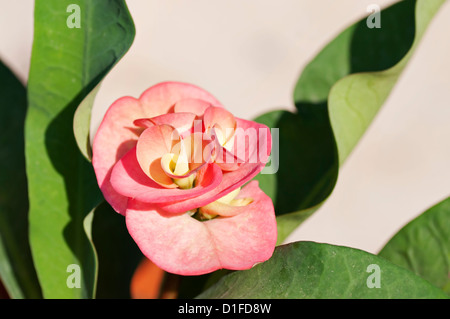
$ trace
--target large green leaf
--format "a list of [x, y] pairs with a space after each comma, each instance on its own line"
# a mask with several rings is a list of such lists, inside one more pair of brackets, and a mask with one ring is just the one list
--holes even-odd
[[248, 270], [234, 272], [224, 277], [216, 284], [197, 297], [200, 298], [256, 298], [273, 299], [282, 298], [311, 299], [355, 299], [384, 298], [394, 299], [443, 298], [447, 297], [443, 292], [420, 277], [407, 270], [393, 264], [382, 258], [363, 251], [346, 247], [308, 242], [298, 242], [277, 247], [271, 259]]
[[39, 285], [32, 261], [28, 235], [28, 204], [27, 183], [25, 169], [24, 138], [24, 125], [27, 106], [26, 95], [26, 89], [8, 68], [0, 61], [0, 125], [2, 134], [0, 136], [0, 259], [0, 278], [6, 287], [11, 298], [39, 298], [41, 294]]
[[[49, 298], [88, 298], [94, 296], [96, 275], [96, 263], [95, 252], [85, 230], [90, 220], [85, 218], [102, 200], [91, 165], [79, 151], [73, 132], [73, 119], [76, 108], [84, 98], [129, 48], [134, 37], [134, 26], [124, 0], [98, 1], [78, 0], [70, 1], [48, 0], [35, 0], [35, 13], [34, 38], [28, 87], [28, 109], [25, 128], [25, 138], [26, 164], [30, 205], [29, 219], [30, 225], [30, 241], [33, 258], [44, 297]], [[69, 288], [66, 282], [69, 275], [67, 266], [77, 264], [81, 269], [81, 288]], [[76, 22], [77, 7], [80, 11], [80, 28], [69, 28], [71, 22]]]
[[[373, 72], [360, 72], [365, 70], [361, 67], [355, 70], [362, 73], [356, 73], [339, 80], [332, 88], [329, 95], [329, 110], [331, 123], [338, 147], [339, 161], [342, 164], [364, 133], [388, 96], [422, 38], [427, 27], [438, 10], [445, 0], [418, 0], [416, 4], [415, 35], [411, 48], [399, 62], [384, 71], [383, 65], [391, 66], [391, 63], [383, 62], [383, 57], [387, 61], [392, 54], [392, 47], [397, 43], [401, 43], [403, 34], [398, 32], [406, 21], [399, 19], [393, 21], [396, 27], [389, 31], [396, 35], [392, 42], [388, 43], [388, 49], [381, 52], [378, 60], [382, 62]], [[413, 1], [400, 2], [397, 6], [403, 10], [402, 6]], [[375, 42], [369, 49], [378, 47], [379, 43]], [[383, 14], [383, 24], [387, 15]]]
[[274, 111], [260, 116], [255, 120], [274, 128], [279, 128], [280, 143], [279, 170], [274, 176], [261, 175], [257, 177], [263, 190], [269, 194], [273, 200], [278, 218], [279, 242], [283, 241], [289, 233], [316, 210], [332, 192], [338, 176], [339, 168], [362, 136], [383, 104], [421, 39], [429, 23], [444, 0], [405, 0], [381, 11], [382, 23], [381, 29], [369, 29], [364, 19], [346, 29], [327, 45], [304, 69], [294, 90], [294, 101], [297, 108], [297, 114], [286, 111]]
[[380, 252], [379, 255], [396, 264], [410, 270], [440, 288], [450, 296], [450, 293], [450, 198], [448, 198], [432, 207], [409, 223], [394, 236], [385, 246]]

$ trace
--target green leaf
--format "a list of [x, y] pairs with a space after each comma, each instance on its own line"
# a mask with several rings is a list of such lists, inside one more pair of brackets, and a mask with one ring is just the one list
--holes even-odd
[[397, 266], [382, 258], [360, 250], [346, 247], [308, 242], [299, 242], [277, 247], [271, 259], [248, 270], [234, 272], [224, 277], [216, 284], [201, 294], [197, 298], [226, 298], [300, 299], [390, 299], [447, 298], [443, 292], [420, 277], [407, 270]]
[[83, 100], [78, 107], [74, 115], [73, 128], [74, 133], [77, 144], [80, 150], [86, 159], [90, 161], [92, 160], [92, 149], [90, 143], [90, 127], [91, 115], [94, 102], [97, 94], [100, 88], [100, 84], [98, 84]]
[[90, 257], [86, 260], [85, 269], [88, 270], [84, 272], [85, 280], [87, 282], [94, 283], [92, 292], [92, 296], [96, 295], [97, 284], [96, 286], [97, 280], [98, 272], [97, 272], [98, 258], [95, 248], [92, 235], [92, 224], [94, 216], [94, 211], [95, 213], [97, 207], [91, 210], [85, 217], [83, 221], [83, 228], [86, 236], [92, 248], [92, 252], [93, 256], [88, 256]]
[[[436, 0], [430, 1], [418, 0], [416, 4], [415, 35], [411, 48], [398, 63], [394, 64], [389, 59], [393, 54], [393, 48], [396, 43], [402, 43], [402, 36], [406, 37], [407, 33], [392, 32], [392, 30], [400, 30], [408, 20], [392, 18], [392, 27], [391, 32], [396, 35], [386, 45], [386, 49], [380, 52], [380, 65], [368, 66], [362, 65], [355, 68], [356, 73], [339, 80], [332, 88], [329, 95], [329, 106], [330, 120], [336, 140], [339, 154], [339, 163], [343, 163], [364, 133], [387, 98], [420, 41], [427, 27], [438, 10], [445, 0]], [[408, 10], [406, 6], [407, 2], [401, 2], [397, 5], [397, 9]], [[376, 41], [369, 49], [377, 47], [381, 42]], [[405, 47], [403, 44], [398, 50], [404, 51]], [[383, 25], [387, 16], [383, 14]], [[362, 71], [373, 71], [363, 73]]]
[[[73, 132], [73, 120], [76, 108], [86, 96], [129, 48], [134, 37], [134, 26], [124, 0], [104, 1], [81, 1], [35, 0], [35, 15], [34, 38], [28, 86], [28, 110], [25, 127], [25, 146], [30, 206], [29, 218], [30, 226], [30, 241], [33, 258], [40, 283], [45, 298], [92, 298], [95, 292], [96, 264], [95, 252], [85, 230], [87, 226], [85, 218], [102, 200], [92, 166], [79, 151]], [[65, 284], [68, 277], [67, 267], [74, 263], [81, 267], [81, 288], [70, 288]], [[80, 12], [80, 28], [70, 28], [70, 22], [77, 22], [77, 12]]]
[[378, 255], [385, 258], [393, 263], [410, 270], [441, 289], [449, 295], [450, 293], [450, 198], [447, 199], [437, 204], [410, 222], [393, 237], [385, 246]]
[[41, 298], [41, 292], [31, 256], [28, 234], [28, 204], [27, 183], [25, 169], [24, 138], [24, 124], [27, 107], [26, 94], [26, 89], [15, 76], [4, 64], [0, 62], [0, 125], [2, 132], [0, 136], [0, 265], [0, 277], [6, 288], [11, 298]]
[[98, 284], [96, 298], [103, 299], [130, 299], [130, 285], [132, 277], [139, 263], [143, 257], [142, 253], [127, 231], [124, 217], [113, 210], [108, 203], [104, 202], [95, 210], [93, 225], [93, 239], [98, 255], [99, 265]]
[[256, 120], [273, 128], [279, 128], [280, 142], [279, 171], [273, 176], [258, 175], [261, 188], [273, 199], [279, 222], [279, 242], [283, 241], [287, 235], [316, 210], [330, 195], [336, 183], [340, 167], [364, 133], [383, 104], [420, 41], [429, 23], [444, 1], [406, 0], [395, 4], [381, 12], [382, 24], [380, 29], [369, 29], [364, 19], [346, 29], [327, 45], [304, 69], [294, 90], [294, 101], [298, 112], [276, 111], [259, 116]]

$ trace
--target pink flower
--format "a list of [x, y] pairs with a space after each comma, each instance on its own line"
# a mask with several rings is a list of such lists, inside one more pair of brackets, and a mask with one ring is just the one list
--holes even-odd
[[209, 93], [193, 85], [175, 82], [164, 82], [149, 88], [139, 98], [123, 97], [111, 105], [97, 131], [93, 145], [93, 164], [99, 185], [105, 198], [116, 211], [125, 215], [128, 231], [143, 253], [158, 266], [166, 271], [183, 275], [199, 275], [223, 268], [236, 270], [247, 269], [270, 258], [274, 249], [277, 235], [274, 209], [271, 199], [260, 190], [256, 181], [250, 181], [266, 164], [271, 148], [271, 137], [269, 129], [262, 124], [237, 118], [229, 112]]

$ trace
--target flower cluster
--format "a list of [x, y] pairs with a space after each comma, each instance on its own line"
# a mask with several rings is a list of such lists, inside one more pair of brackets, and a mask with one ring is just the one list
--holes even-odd
[[149, 88], [139, 98], [123, 97], [110, 106], [97, 132], [93, 144], [93, 164], [99, 185], [105, 198], [116, 211], [125, 215], [128, 231], [143, 253], [157, 265], [166, 271], [183, 275], [199, 275], [223, 268], [237, 270], [250, 268], [256, 263], [267, 260], [273, 253], [277, 236], [274, 209], [270, 198], [260, 190], [256, 181], [251, 181], [265, 166], [271, 151], [271, 131], [264, 125], [234, 117], [210, 94], [197, 86], [176, 82], [164, 82]]

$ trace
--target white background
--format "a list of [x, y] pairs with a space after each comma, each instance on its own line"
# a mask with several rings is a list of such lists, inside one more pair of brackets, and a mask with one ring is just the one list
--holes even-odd
[[[269, 0], [127, 0], [137, 31], [135, 41], [130, 50], [106, 78], [96, 100], [92, 126], [96, 127], [105, 109], [116, 99], [125, 95], [138, 96], [151, 85], [168, 80], [189, 82], [200, 86], [214, 94], [236, 116], [249, 119], [267, 111], [281, 108], [293, 110], [292, 94], [295, 83], [303, 68], [325, 44], [347, 26], [367, 14], [366, 9], [372, 3], [383, 7], [396, 1], [337, 0]], [[289, 237], [287, 241], [308, 240], [350, 246], [376, 253], [397, 230], [428, 207], [450, 195], [450, 43], [448, 33], [450, 29], [450, 4], [448, 0], [431, 24], [420, 46], [385, 105], [340, 172], [337, 185], [327, 202]], [[33, 25], [33, 0], [0, 0], [0, 58], [26, 83], [31, 52]]]

